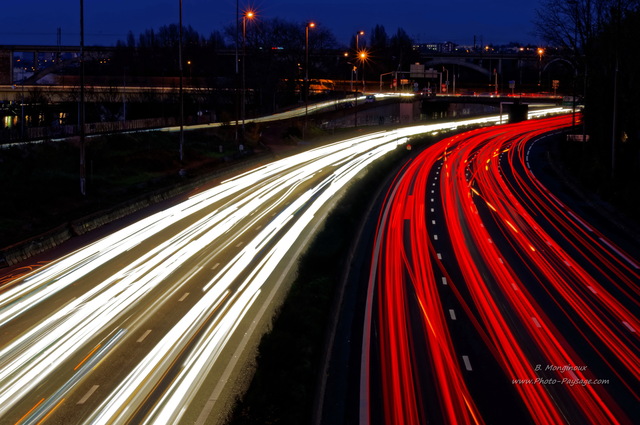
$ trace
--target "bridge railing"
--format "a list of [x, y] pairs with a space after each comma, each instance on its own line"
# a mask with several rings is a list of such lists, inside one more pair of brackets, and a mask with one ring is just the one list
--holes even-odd
[[[23, 141], [43, 140], [43, 141], [61, 138], [73, 137], [79, 135], [79, 125], [58, 125], [47, 127], [30, 127], [22, 129], [18, 126], [8, 129], [0, 129], [0, 144], [5, 144]], [[173, 126], [177, 125], [177, 120], [173, 117], [166, 118], [155, 118], [124, 121], [89, 123], [85, 124], [85, 134], [90, 135], [119, 132], [142, 130]]]

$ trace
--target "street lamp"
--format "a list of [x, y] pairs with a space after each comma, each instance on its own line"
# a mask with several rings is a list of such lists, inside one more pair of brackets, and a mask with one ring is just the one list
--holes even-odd
[[[346, 63], [349, 65], [351, 65], [350, 80], [350, 91], [353, 91], [353, 69], [354, 67], [352, 63], [347, 60]], [[348, 59], [349, 57], [349, 53], [345, 51], [343, 55], [345, 59]]]
[[539, 77], [538, 86], [540, 90], [541, 84], [541, 72], [542, 68], [541, 65], [542, 57], [544, 53], [544, 49], [543, 48], [539, 48], [538, 47], [537, 52], [539, 56]]
[[184, 95], [183, 80], [184, 76], [182, 58], [183, 30], [183, 1], [179, 0], [179, 40], [178, 47], [179, 79], [179, 99], [180, 103], [179, 110], [180, 115], [179, 120], [179, 126], [180, 130], [179, 135], [179, 159], [182, 164], [184, 157]]
[[317, 25], [313, 22], [308, 22], [305, 26], [305, 81], [304, 85], [305, 97], [305, 120], [304, 129], [306, 130], [307, 125], [308, 105], [309, 79], [308, 71], [309, 67], [309, 29], [314, 27]]
[[356, 33], [356, 43], [355, 48], [357, 53], [359, 50], [359, 36], [363, 35], [366, 33], [362, 30], [361, 30]]
[[365, 50], [363, 50], [358, 52], [358, 61], [359, 59], [362, 65], [362, 75], [363, 91], [363, 95], [366, 88], [365, 84], [364, 69], [364, 64], [367, 59], [369, 53]]
[[86, 196], [86, 150], [85, 141], [86, 137], [85, 132], [85, 123], [86, 119], [85, 112], [85, 64], [84, 41], [84, 0], [80, 0], [80, 62], [81, 66], [80, 75], [80, 109], [79, 113], [80, 139], [80, 192], [82, 196]]
[[[362, 65], [362, 73], [363, 91], [363, 95], [365, 90], [364, 67], [364, 63], [367, 58], [368, 54], [366, 50], [358, 51], [355, 59], [360, 61]], [[355, 109], [354, 127], [357, 127], [358, 113], [357, 107], [358, 103], [357, 88], [354, 93]], [[356, 75], [356, 82], [358, 78], [357, 74], [358, 68], [356, 61], [353, 66], [353, 70]]]
[[309, 54], [308, 55], [309, 48], [309, 28], [313, 28], [317, 25], [313, 22], [310, 22], [306, 24], [305, 29], [305, 80], [308, 80], [308, 74]]
[[255, 16], [255, 12], [251, 10], [247, 10], [244, 14], [242, 19], [243, 29], [242, 36], [243, 34], [242, 59], [242, 104], [241, 108], [242, 122], [242, 131], [244, 137], [245, 123], [246, 99], [245, 73], [246, 51], [246, 25], [247, 19], [252, 20]]

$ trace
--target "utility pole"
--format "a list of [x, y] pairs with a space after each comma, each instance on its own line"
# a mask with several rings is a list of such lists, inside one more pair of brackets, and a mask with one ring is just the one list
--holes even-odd
[[183, 31], [182, 8], [183, 1], [179, 0], [179, 44], [178, 48], [179, 56], [179, 80], [180, 114], [179, 121], [180, 119], [179, 152], [179, 156], [180, 162], [183, 162], [184, 156], [184, 98], [183, 75], [182, 50], [183, 40]]
[[236, 80], [235, 103], [235, 139], [236, 145], [238, 142], [238, 128], [239, 120], [238, 122], [239, 112], [239, 94], [237, 89], [239, 80], [240, 79], [239, 74], [239, 35], [239, 0], [236, 0], [236, 20], [235, 43], [235, 70]]
[[86, 163], [85, 140], [85, 68], [84, 45], [84, 0], [80, 0], [80, 61], [81, 65], [80, 74], [80, 104], [79, 108], [80, 146], [80, 192], [82, 196], [86, 196]]
[[303, 130], [303, 138], [306, 137], [306, 133], [308, 121], [308, 97], [310, 85], [309, 84], [309, 28], [315, 28], [315, 22], [308, 22], [305, 26], [305, 78], [304, 83], [305, 105], [305, 118]]

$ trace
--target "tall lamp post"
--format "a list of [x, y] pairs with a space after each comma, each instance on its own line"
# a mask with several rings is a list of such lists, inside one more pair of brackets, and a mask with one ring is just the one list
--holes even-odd
[[305, 78], [304, 82], [305, 104], [305, 118], [304, 129], [306, 133], [308, 111], [308, 103], [309, 81], [309, 29], [314, 27], [317, 25], [313, 22], [308, 22], [305, 26]]
[[239, 103], [237, 87], [238, 87], [239, 75], [239, 51], [238, 53], [239, 45], [239, 24], [240, 20], [239, 11], [239, 0], [236, 0], [236, 17], [235, 40], [235, 77], [236, 75], [235, 84], [235, 94], [234, 98], [235, 102], [235, 127], [234, 125], [235, 133], [235, 139], [236, 145], [238, 142], [238, 133]]
[[363, 90], [363, 94], [364, 94], [366, 87], [365, 83], [364, 68], [365, 61], [367, 60], [368, 54], [366, 50], [363, 50], [358, 53], [358, 58], [361, 62], [362, 68], [362, 73], [361, 71], [362, 76]]
[[179, 127], [180, 125], [179, 142], [179, 157], [181, 163], [184, 158], [184, 99], [183, 74], [182, 54], [183, 34], [182, 7], [183, 1], [181, 0], [179, 2], [179, 42], [178, 46], [179, 66], [179, 86], [180, 108]]
[[[359, 37], [365, 35], [365, 31], [361, 30], [356, 33], [355, 46], [356, 53], [357, 59], [362, 60], [361, 55], [361, 53], [359, 47]], [[364, 65], [362, 74], [363, 78], [363, 92], [364, 90]]]
[[544, 49], [543, 48], [539, 48], [538, 47], [537, 52], [539, 56], [539, 78], [538, 85], [539, 91], [541, 88], [541, 75], [542, 67], [541, 65], [542, 57], [544, 53]]
[[245, 125], [246, 105], [246, 84], [245, 73], [246, 51], [246, 31], [247, 19], [252, 20], [255, 16], [255, 12], [249, 10], [244, 13], [242, 21], [242, 34], [243, 38], [242, 53], [242, 102], [241, 106], [242, 126], [242, 133], [244, 138]]
[[85, 68], [84, 45], [84, 0], [80, 0], [80, 61], [81, 65], [80, 76], [80, 108], [79, 112], [80, 136], [80, 192], [84, 197], [86, 194], [86, 161], [85, 138]]
[[359, 50], [359, 36], [364, 35], [365, 33], [365, 32], [361, 30], [356, 33], [356, 43], [355, 48], [357, 53]]

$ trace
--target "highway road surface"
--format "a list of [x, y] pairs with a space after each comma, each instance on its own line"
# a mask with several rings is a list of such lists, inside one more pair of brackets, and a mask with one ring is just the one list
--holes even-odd
[[[392, 150], [403, 149], [412, 136], [472, 125], [496, 123], [500, 116], [377, 132], [313, 149], [261, 167], [229, 179], [178, 204], [151, 215], [34, 270], [0, 278], [0, 420], [1, 424], [28, 424], [219, 423], [235, 394], [259, 339], [287, 290], [298, 257], [345, 186], [366, 168]], [[538, 113], [559, 113], [558, 109]]]
[[472, 130], [443, 140], [424, 150], [398, 174], [381, 211], [372, 260], [362, 351], [360, 394], [360, 424], [616, 424], [638, 423], [640, 400], [640, 247], [637, 240], [630, 253], [599, 230], [541, 183], [531, 168], [536, 145], [542, 137], [571, 127], [571, 115]]

